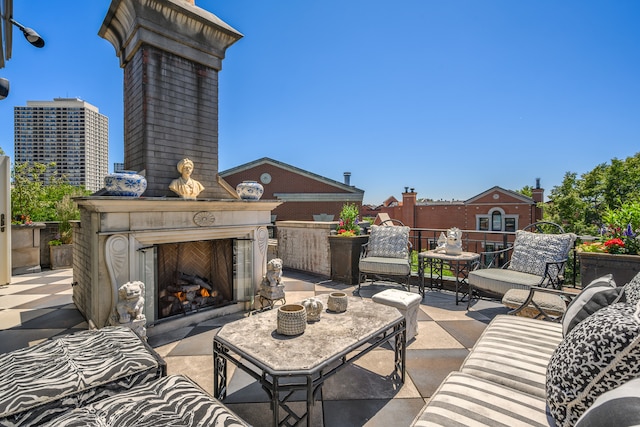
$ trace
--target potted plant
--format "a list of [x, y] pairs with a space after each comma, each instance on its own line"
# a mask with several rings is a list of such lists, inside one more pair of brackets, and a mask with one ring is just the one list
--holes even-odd
[[329, 237], [331, 256], [331, 279], [348, 284], [357, 284], [359, 279], [359, 273], [358, 264], [362, 246], [368, 241], [368, 235], [361, 235], [361, 228], [359, 225], [359, 211], [357, 205], [347, 203], [344, 204], [340, 213], [339, 220], [336, 230], [336, 234]]
[[61, 200], [56, 203], [56, 210], [59, 222], [59, 229], [55, 239], [49, 241], [50, 259], [52, 269], [71, 268], [73, 264], [73, 231], [71, 221], [77, 218], [79, 212], [77, 207], [69, 195], [64, 195]]
[[595, 241], [583, 243], [577, 247], [578, 255], [580, 259], [580, 272], [583, 285], [589, 284], [592, 280], [605, 274], [612, 273], [617, 285], [621, 286], [629, 282], [640, 270], [640, 202], [626, 202], [617, 209], [607, 209], [602, 217], [603, 221], [599, 236]]

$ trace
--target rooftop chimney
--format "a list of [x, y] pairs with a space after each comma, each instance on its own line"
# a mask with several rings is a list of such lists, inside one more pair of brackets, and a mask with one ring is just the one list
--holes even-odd
[[350, 185], [350, 180], [351, 172], [344, 172], [344, 184], [346, 185]]

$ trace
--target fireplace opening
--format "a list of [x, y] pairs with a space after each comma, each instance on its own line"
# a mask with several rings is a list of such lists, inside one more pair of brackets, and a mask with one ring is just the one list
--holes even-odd
[[161, 244], [157, 246], [157, 277], [158, 319], [187, 314], [204, 309], [220, 307], [230, 303], [238, 296], [234, 296], [234, 239], [216, 239], [212, 240]]

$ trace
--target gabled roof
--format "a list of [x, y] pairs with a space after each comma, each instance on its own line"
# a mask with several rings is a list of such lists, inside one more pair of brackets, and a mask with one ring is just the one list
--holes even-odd
[[467, 204], [473, 203], [482, 198], [485, 197], [491, 193], [497, 191], [505, 194], [509, 196], [517, 199], [525, 203], [534, 204], [536, 203], [533, 199], [522, 194], [514, 191], [504, 189], [498, 186], [495, 186], [463, 202]]
[[223, 178], [230, 175], [249, 170], [261, 165], [268, 164], [315, 180], [320, 181], [326, 184], [337, 187], [343, 190], [353, 193], [360, 193], [364, 194], [364, 190], [343, 183], [296, 167], [267, 157], [264, 157], [218, 173]]

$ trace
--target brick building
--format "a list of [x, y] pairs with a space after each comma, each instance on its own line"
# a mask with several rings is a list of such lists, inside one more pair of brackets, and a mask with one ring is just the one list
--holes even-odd
[[242, 181], [251, 180], [260, 182], [264, 188], [262, 199], [274, 199], [284, 202], [271, 213], [279, 220], [337, 220], [340, 211], [345, 203], [351, 203], [361, 207], [365, 191], [350, 185], [350, 172], [344, 172], [344, 183], [265, 157], [218, 173], [227, 183], [234, 187]]
[[[382, 205], [377, 207], [365, 206], [361, 209], [361, 216], [375, 217], [380, 213], [386, 213], [392, 218], [401, 220], [405, 224], [414, 229], [446, 229], [454, 227], [469, 231], [478, 231], [468, 238], [475, 240], [485, 247], [485, 241], [495, 241], [488, 250], [504, 246], [504, 236], [500, 234], [491, 235], [491, 232], [514, 232], [534, 222], [542, 220], [542, 209], [538, 204], [543, 202], [544, 192], [537, 181], [531, 197], [496, 186], [464, 201], [417, 201], [417, 194], [414, 189], [405, 188], [401, 202], [392, 197], [388, 198]], [[438, 233], [424, 233], [429, 242], [423, 242], [421, 247], [432, 243]], [[474, 247], [469, 249], [478, 249]]]

